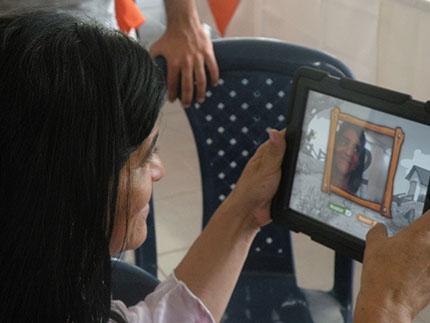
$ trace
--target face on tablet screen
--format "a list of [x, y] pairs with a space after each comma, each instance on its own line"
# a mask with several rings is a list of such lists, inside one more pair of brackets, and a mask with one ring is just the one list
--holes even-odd
[[402, 119], [396, 116], [373, 110], [354, 103], [313, 91], [309, 91], [302, 131], [302, 136], [290, 201], [290, 208], [302, 214], [318, 220], [363, 240], [369, 229], [378, 222], [384, 223], [391, 235], [409, 224], [422, 214], [430, 178], [430, 145], [425, 141], [429, 136], [429, 127], [419, 123]]

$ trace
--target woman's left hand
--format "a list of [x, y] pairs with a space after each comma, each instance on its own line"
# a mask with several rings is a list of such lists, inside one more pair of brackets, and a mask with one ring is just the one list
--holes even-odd
[[247, 164], [235, 188], [212, 216], [202, 233], [191, 247], [188, 252], [175, 271], [176, 277], [185, 282], [188, 287], [196, 296], [200, 298], [210, 311], [217, 322], [221, 319], [246, 258], [253, 240], [260, 226], [270, 222], [270, 210], [271, 202], [279, 184], [281, 176], [281, 166], [286, 146], [285, 139], [285, 131], [272, 130], [268, 141], [261, 145]]
[[285, 139], [286, 131], [269, 130], [269, 139], [259, 147], [253, 157], [249, 160], [238, 181], [235, 188], [228, 198], [229, 202], [236, 206], [241, 210], [245, 211], [246, 216], [251, 216], [256, 227], [260, 227], [271, 222], [270, 212], [272, 200], [277, 190], [281, 177], [281, 167], [286, 147], [286, 143]]

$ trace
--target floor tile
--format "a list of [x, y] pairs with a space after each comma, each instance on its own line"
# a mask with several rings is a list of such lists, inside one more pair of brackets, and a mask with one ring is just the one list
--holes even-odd
[[427, 306], [417, 317], [414, 321], [414, 322], [419, 323], [429, 323], [430, 321], [430, 306]]
[[311, 240], [307, 235], [292, 233], [292, 240], [296, 272], [299, 285], [304, 288], [327, 290], [331, 289], [333, 282], [334, 258], [334, 252], [331, 250]]
[[160, 133], [158, 145], [160, 157], [164, 164], [166, 171], [166, 176], [159, 182], [154, 185], [154, 197], [155, 201], [187, 192], [198, 190], [201, 188], [200, 175], [197, 153], [191, 131], [186, 119], [185, 114], [181, 107], [168, 104], [165, 107], [167, 112], [163, 116], [160, 123]]
[[201, 207], [201, 192], [199, 190], [190, 192], [178, 194], [172, 197], [159, 200], [155, 202], [155, 220], [157, 244], [157, 253], [164, 253], [181, 248], [189, 247], [201, 232], [201, 225], [202, 221], [201, 216], [202, 212]]
[[164, 280], [167, 276], [171, 274], [176, 267], [185, 255], [188, 248], [184, 248], [184, 249], [179, 250], [161, 255], [159, 255], [159, 276], [158, 276], [160, 280]]

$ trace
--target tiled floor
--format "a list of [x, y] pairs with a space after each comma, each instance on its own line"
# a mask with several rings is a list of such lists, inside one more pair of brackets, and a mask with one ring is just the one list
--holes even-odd
[[[179, 104], [167, 104], [163, 109], [160, 128], [159, 151], [167, 171], [166, 177], [154, 186], [156, 232], [159, 264], [159, 278], [163, 279], [172, 271], [182, 258], [193, 241], [200, 232], [202, 207], [201, 202], [200, 179], [197, 156], [191, 130], [186, 119], [185, 114]], [[298, 279], [300, 286], [319, 289], [328, 289], [332, 286], [333, 268], [333, 252], [329, 249], [315, 243], [305, 236], [300, 234], [293, 234], [293, 241]], [[430, 322], [430, 307], [414, 321], [418, 323]], [[361, 265], [357, 263], [355, 274], [355, 296], [359, 287], [359, 278], [361, 271]]]

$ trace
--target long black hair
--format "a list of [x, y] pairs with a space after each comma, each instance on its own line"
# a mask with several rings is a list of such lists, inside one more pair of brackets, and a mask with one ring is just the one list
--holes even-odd
[[160, 73], [145, 50], [137, 43], [121, 33], [88, 23], [68, 15], [49, 12], [35, 12], [0, 17], [0, 321], [42, 322], [100, 322], [108, 320], [110, 310], [110, 264], [109, 245], [115, 214], [119, 172], [131, 153], [147, 138], [155, 124], [164, 95], [164, 82]]
[[354, 131], [359, 139], [359, 142], [357, 146], [358, 159], [358, 163], [356, 169], [352, 170], [349, 176], [347, 184], [347, 190], [351, 193], [355, 194], [358, 190], [363, 181], [363, 174], [365, 170], [366, 166], [365, 165], [366, 151], [365, 147], [366, 141], [365, 133], [363, 128], [353, 124], [347, 122], [343, 122], [340, 126], [336, 134], [336, 143], [341, 141], [344, 133], [348, 130]]

